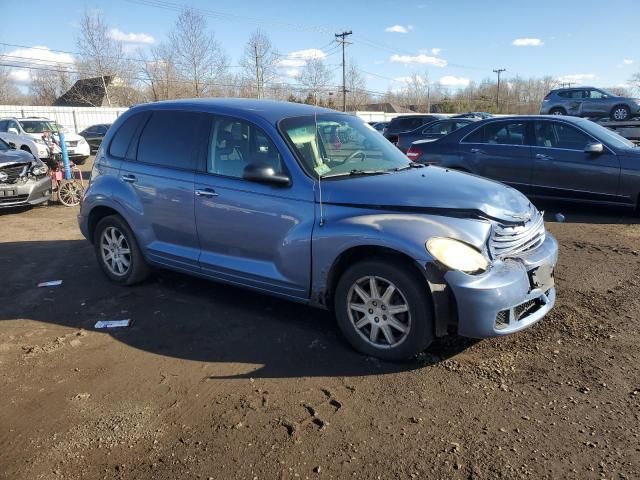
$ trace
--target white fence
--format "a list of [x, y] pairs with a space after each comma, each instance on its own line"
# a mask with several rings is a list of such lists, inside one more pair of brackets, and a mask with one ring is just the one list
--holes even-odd
[[42, 106], [30, 106], [0, 105], [0, 118], [9, 117], [14, 117], [21, 118], [38, 116], [54, 120], [59, 124], [73, 132], [78, 133], [91, 125], [103, 123], [113, 123], [118, 116], [127, 110], [127, 108], [85, 107], [64, 107]]
[[355, 115], [367, 122], [371, 122], [375, 121], [380, 122], [385, 121], [389, 121], [394, 118], [404, 114], [398, 113], [387, 113], [380, 111], [357, 111], [353, 112], [349, 112]]

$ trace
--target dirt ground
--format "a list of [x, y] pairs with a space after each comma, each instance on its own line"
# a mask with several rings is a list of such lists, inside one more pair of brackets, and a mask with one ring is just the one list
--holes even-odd
[[[148, 283], [129, 289], [111, 285], [99, 270], [91, 247], [79, 234], [74, 209], [56, 205], [0, 215], [0, 479], [345, 479], [640, 478], [640, 220], [624, 212], [552, 206], [547, 226], [562, 246], [557, 274], [558, 304], [549, 316], [528, 331], [506, 338], [476, 342], [453, 336], [437, 342], [417, 360], [393, 365], [357, 354], [343, 341], [329, 313], [170, 272], [157, 272]], [[132, 318], [132, 327], [107, 331], [92, 328], [97, 320]], [[39, 281], [63, 279], [59, 288], [35, 288]], [[567, 218], [563, 224], [553, 221], [559, 207]]]

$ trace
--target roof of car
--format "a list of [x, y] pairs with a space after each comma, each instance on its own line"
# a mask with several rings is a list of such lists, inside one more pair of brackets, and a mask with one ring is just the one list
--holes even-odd
[[274, 123], [283, 118], [289, 117], [310, 115], [315, 113], [320, 114], [343, 114], [334, 110], [311, 105], [279, 101], [236, 98], [199, 98], [195, 99], [187, 99], [163, 101], [137, 105], [130, 110], [138, 111], [151, 110], [159, 108], [194, 110], [233, 114], [241, 110], [245, 115], [249, 113]]

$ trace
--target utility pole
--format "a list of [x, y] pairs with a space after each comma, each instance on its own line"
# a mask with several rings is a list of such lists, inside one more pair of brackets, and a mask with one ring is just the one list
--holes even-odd
[[494, 69], [493, 72], [497, 74], [497, 84], [496, 105], [496, 113], [499, 113], [499, 99], [500, 81], [500, 77], [501, 73], [506, 71], [506, 69], [505, 68], [501, 68], [499, 69]]
[[260, 99], [261, 97], [261, 92], [260, 73], [259, 62], [258, 51], [258, 47], [256, 42], [254, 45], [255, 58], [256, 72], [256, 80], [257, 98]]
[[343, 83], [342, 87], [343, 95], [343, 112], [346, 112], [346, 92], [347, 94], [346, 85], [346, 75], [345, 52], [345, 45], [351, 42], [346, 42], [345, 38], [350, 35], [352, 35], [352, 31], [346, 31], [339, 34], [335, 34], [336, 39], [340, 38], [342, 40], [336, 40], [342, 44], [342, 69]]

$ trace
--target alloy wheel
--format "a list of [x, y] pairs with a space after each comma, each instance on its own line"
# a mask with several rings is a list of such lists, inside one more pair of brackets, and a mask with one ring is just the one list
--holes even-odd
[[100, 242], [100, 250], [103, 262], [109, 272], [116, 276], [122, 277], [128, 273], [131, 266], [131, 250], [126, 238], [122, 231], [115, 227], [109, 226], [103, 231]]
[[614, 112], [613, 116], [615, 120], [624, 120], [627, 118], [628, 114], [627, 110], [624, 108], [618, 108], [614, 110]]
[[399, 346], [407, 337], [411, 328], [411, 316], [409, 306], [405, 296], [398, 287], [388, 280], [377, 276], [367, 276], [359, 278], [350, 288], [347, 297], [347, 303], [348, 317], [358, 334], [367, 342], [377, 348], [390, 348]]

